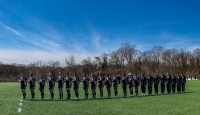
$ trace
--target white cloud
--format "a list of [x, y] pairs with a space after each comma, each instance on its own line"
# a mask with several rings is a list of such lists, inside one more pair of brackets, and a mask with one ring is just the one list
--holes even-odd
[[28, 50], [29, 51], [24, 50], [6, 49], [0, 49], [0, 60], [4, 63], [12, 64], [13, 63], [24, 64], [28, 64], [33, 63], [39, 61], [47, 62], [50, 61], [59, 61], [63, 67], [65, 64], [65, 58], [69, 56], [74, 55], [76, 62], [79, 63], [84, 59], [88, 57], [90, 57], [94, 58], [92, 57], [98, 54], [92, 54], [84, 52], [78, 52], [74, 53], [65, 51], [49, 51], [31, 50], [32, 51]]
[[4, 27], [6, 29], [18, 36], [21, 37], [22, 35], [20, 32], [9, 26], [1, 22], [0, 21], [0, 25]]
[[99, 45], [100, 40], [100, 36], [99, 35], [95, 35], [93, 38], [93, 42], [96, 48], [99, 49], [100, 49], [100, 43]]
[[101, 36], [97, 33], [95, 29], [92, 29], [92, 34], [91, 41], [93, 45], [94, 45], [97, 50], [100, 50], [100, 44]]
[[[4, 33], [6, 34], [8, 39], [16, 38], [18, 40], [25, 43], [30, 44], [30, 47], [32, 47], [36, 49], [47, 50], [54, 50], [52, 51], [60, 50], [61, 48], [61, 43], [60, 45], [59, 40], [61, 41], [63, 38], [58, 32], [49, 26], [51, 29], [45, 30], [45, 29], [41, 29], [37, 31], [25, 30], [21, 30], [21, 34], [18, 30], [12, 28], [11, 26], [5, 25], [5, 24], [0, 22], [0, 26], [1, 26], [13, 33], [14, 33], [14, 35], [12, 34]], [[42, 25], [39, 25], [36, 27], [40, 26], [42, 28]], [[29, 28], [33, 28], [35, 27], [31, 27]], [[21, 47], [23, 47], [22, 45]]]
[[[65, 63], [65, 58], [73, 54], [75, 58], [77, 63], [81, 62], [85, 58], [89, 57], [94, 58], [92, 57], [97, 56], [100, 54], [93, 52], [88, 52], [85, 48], [82, 42], [80, 42], [77, 36], [78, 35], [71, 34], [69, 31], [68, 34], [72, 36], [64, 36], [52, 27], [50, 26], [46, 26], [47, 29], [41, 29], [42, 27], [44, 25], [35, 25], [37, 28], [31, 27], [30, 26], [30, 30], [19, 30], [23, 33], [23, 35], [13, 28], [2, 23], [0, 23], [4, 28], [9, 30], [10, 31], [16, 35], [9, 34], [8, 40], [10, 38], [16, 38], [16, 39], [24, 42], [31, 45], [29, 46], [23, 47], [25, 46], [19, 44], [20, 48], [10, 47], [9, 49], [5, 49], [0, 47], [0, 61], [4, 63], [12, 64], [13, 63], [24, 64], [28, 64], [33, 63], [37, 61], [42, 61], [47, 62], [51, 60], [54, 61], [59, 61], [64, 67]], [[101, 38], [95, 37], [94, 42], [95, 45], [98, 45], [99, 39]], [[69, 48], [70, 49], [66, 49], [66, 44]], [[21, 36], [19, 38], [19, 40], [17, 36]], [[40, 29], [37, 29], [39, 27], [41, 27]], [[66, 39], [66, 37], [69, 38], [69, 39]], [[34, 31], [31, 30], [32, 28]], [[69, 41], [70, 38], [71, 41]]]
[[162, 32], [159, 37], [161, 39], [165, 41], [165, 43], [163, 44], [165, 48], [172, 49], [170, 48], [180, 49], [184, 49], [188, 50], [188, 47], [189, 49], [192, 45], [196, 44], [191, 40], [194, 38], [190, 38], [190, 37], [186, 35], [182, 35], [172, 34], [168, 32]]
[[180, 35], [174, 34], [164, 31], [162, 32], [161, 33], [158, 37], [162, 39], [171, 40], [172, 40], [175, 41], [173, 40], [178, 41], [186, 41], [190, 40], [188, 36], [186, 35]]

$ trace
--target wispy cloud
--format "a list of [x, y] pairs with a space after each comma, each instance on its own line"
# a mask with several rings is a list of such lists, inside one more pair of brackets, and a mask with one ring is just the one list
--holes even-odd
[[167, 32], [162, 32], [159, 37], [161, 38], [159, 39], [165, 39], [164, 42], [166, 42], [162, 45], [166, 48], [170, 48], [169, 49], [173, 48], [178, 49], [183, 49], [192, 51], [193, 50], [196, 48], [200, 47], [199, 43], [200, 43], [199, 39], [190, 37], [191, 36], [184, 35], [180, 35], [174, 34]]
[[[12, 27], [5, 24], [1, 22], [0, 23], [0, 27], [1, 25], [4, 29], [8, 30], [14, 34], [5, 33], [3, 34], [7, 34], [7, 38], [8, 40], [11, 39], [16, 38], [16, 40], [23, 42], [27, 44], [30, 44], [27, 48], [30, 47], [37, 49], [39, 48], [41, 50], [47, 50], [52, 51], [59, 50], [61, 48], [61, 44], [58, 42], [64, 39], [63, 38], [61, 35], [59, 35], [57, 31], [53, 29], [50, 30], [42, 29], [36, 31], [32, 31], [31, 28], [36, 29], [33, 27], [28, 28], [30, 29], [25, 29], [25, 27], [23, 31], [22, 28], [19, 33], [19, 30], [15, 29]], [[36, 25], [34, 26], [38, 26], [42, 28], [42, 25]], [[22, 47], [26, 48], [23, 44], [21, 47], [24, 48]], [[18, 45], [20, 46], [20, 44]], [[49, 27], [50, 29], [50, 26]]]
[[13, 28], [1, 22], [0, 21], [0, 25], [4, 27], [6, 29], [18, 36], [21, 37], [22, 37], [22, 34], [20, 32]]
[[97, 31], [92, 27], [91, 28], [92, 34], [91, 41], [93, 45], [94, 45], [97, 50], [100, 50], [100, 41], [101, 37]]
[[52, 51], [59, 50], [61, 47], [61, 45], [55, 40], [52, 39], [55, 38], [54, 34], [50, 35], [52, 36], [47, 36], [42, 33], [28, 32], [24, 35], [24, 39], [26, 40], [34, 46], [35, 46], [35, 49], [47, 50]]
[[158, 37], [162, 39], [171, 40], [190, 40], [188, 36], [186, 35], [181, 35], [173, 34], [169, 32], [165, 31], [162, 31]]
[[[16, 40], [24, 42], [31, 45], [26, 47], [23, 45], [18, 44], [21, 48], [10, 47], [9, 49], [5, 49], [0, 47], [0, 52], [1, 52], [0, 56], [0, 60], [5, 63], [10, 63], [29, 64], [38, 61], [42, 61], [46, 62], [50, 60], [55, 61], [59, 61], [62, 65], [62, 67], [65, 63], [65, 57], [72, 55], [76, 56], [75, 57], [77, 63], [81, 62], [84, 58], [97, 56], [99, 55], [98, 51], [97, 53], [93, 52], [88, 52], [85, 46], [84, 48], [84, 45], [86, 45], [77, 38], [83, 37], [87, 38], [86, 37], [85, 35], [81, 36], [77, 36], [76, 34], [73, 34], [68, 31], [67, 34], [61, 34], [59, 33], [63, 33], [58, 31], [54, 28], [49, 25], [45, 24], [45, 28], [42, 28], [43, 27], [42, 23], [41, 25], [34, 25], [38, 28], [30, 27], [30, 29], [23, 29], [25, 30], [20, 29], [20, 33], [17, 29], [14, 29], [10, 26], [0, 23], [3, 27], [13, 33], [15, 35], [9, 34], [9, 38], [19, 38], [17, 37], [21, 38]], [[94, 38], [92, 43], [98, 48], [99, 48], [99, 41], [100, 39], [97, 35], [95, 38], [96, 33], [92, 38]], [[65, 47], [69, 45], [69, 49]], [[38, 27], [41, 27], [39, 30]], [[17, 35], [18, 37], [15, 36]]]

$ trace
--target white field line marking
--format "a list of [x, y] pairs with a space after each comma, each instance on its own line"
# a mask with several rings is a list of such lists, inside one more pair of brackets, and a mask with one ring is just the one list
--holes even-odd
[[18, 112], [21, 112], [22, 109], [20, 108], [18, 108]]
[[22, 111], [22, 107], [21, 109], [23, 98], [22, 100], [23, 97], [20, 98], [20, 103], [19, 104], [20, 108], [18, 108], [18, 112], [21, 112]]

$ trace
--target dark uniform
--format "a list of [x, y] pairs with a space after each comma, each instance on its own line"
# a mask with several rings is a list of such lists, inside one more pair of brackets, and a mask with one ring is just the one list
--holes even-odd
[[130, 95], [133, 96], [133, 81], [132, 77], [129, 77], [128, 79], [128, 83], [130, 91]]
[[76, 95], [75, 99], [78, 99], [79, 95], [78, 88], [79, 90], [79, 83], [78, 79], [74, 79], [73, 81], [74, 87], [73, 88], [75, 92], [75, 97]]
[[117, 79], [119, 84], [121, 84], [121, 76], [119, 75], [118, 74]]
[[39, 89], [41, 93], [41, 98], [44, 99], [44, 93], [45, 83], [45, 79], [41, 78], [40, 79], [38, 83], [39, 85]]
[[53, 77], [49, 77], [48, 81], [47, 81], [49, 84], [49, 89], [51, 94], [51, 98], [53, 101], [54, 97], [54, 93], [55, 79]]
[[147, 78], [148, 88], [148, 94], [151, 95], [152, 95], [152, 88], [153, 82], [153, 78], [154, 77], [150, 76]]
[[26, 89], [27, 83], [27, 78], [25, 77], [21, 77], [20, 84], [21, 82], [21, 89]]
[[153, 80], [155, 92], [155, 95], [158, 95], [158, 90], [159, 80], [159, 76], [155, 76]]
[[116, 80], [115, 76], [112, 82], [113, 82], [114, 93], [117, 98], [118, 95], [118, 84], [119, 82], [117, 78]]
[[112, 97], [111, 96], [111, 84], [112, 86], [110, 78], [106, 77], [105, 81], [106, 89], [107, 87], [108, 98]]
[[182, 86], [181, 88], [182, 84], [182, 77], [179, 77], [178, 75], [177, 80], [177, 92], [180, 93], [181, 93], [181, 92]]
[[165, 90], [165, 82], [166, 78], [164, 74], [162, 74], [160, 79], [161, 89], [161, 94], [164, 94]]
[[96, 80], [93, 78], [92, 77], [90, 84], [91, 82], [91, 87], [93, 98], [96, 98]]
[[142, 95], [143, 96], [145, 96], [146, 88], [146, 81], [147, 81], [145, 76], [144, 76], [140, 78], [141, 85]]
[[59, 95], [59, 99], [63, 99], [63, 86], [64, 82], [62, 77], [60, 77], [59, 79], [58, 77], [58, 81], [57, 79], [58, 83]]
[[185, 92], [185, 88], [186, 80], [186, 76], [183, 76], [182, 85], [182, 92]]
[[169, 95], [171, 92], [171, 86], [172, 80], [171, 76], [167, 76], [166, 80], [167, 92]]
[[32, 97], [33, 100], [35, 96], [34, 88], [35, 90], [35, 80], [36, 82], [35, 77], [34, 78], [32, 74], [28, 81], [29, 85], [30, 85], [30, 89]]
[[175, 93], [176, 91], [176, 87], [177, 79], [174, 75], [173, 77], [172, 80], [172, 92]]
[[98, 79], [97, 75], [96, 77], [95, 75], [93, 78], [97, 84]]
[[89, 95], [88, 91], [89, 85], [89, 78], [88, 77], [84, 77], [83, 82], [83, 87], [85, 94], [85, 99], [88, 99], [88, 95]]
[[36, 81], [34, 77], [31, 77], [33, 78], [29, 81], [30, 85], [30, 89], [35, 89], [35, 81]]
[[63, 79], [59, 79], [58, 82], [58, 88], [60, 88], [58, 89], [63, 88]]
[[27, 78], [21, 75], [20, 79], [19, 80], [19, 81], [21, 85], [21, 89], [23, 97], [23, 99], [26, 99], [26, 90], [27, 82]]
[[50, 89], [54, 88], [55, 84], [55, 79], [52, 77], [50, 77], [49, 82], [49, 89]]
[[135, 96], [138, 96], [138, 88], [140, 83], [139, 82], [138, 78], [136, 77], [134, 77], [134, 81], [135, 93], [136, 93]]
[[71, 96], [70, 92], [71, 86], [71, 78], [67, 77], [65, 79], [66, 86], [67, 96], [67, 98], [65, 99], [70, 100], [70, 96]]
[[122, 77], [122, 81], [121, 81], [124, 95], [124, 97], [127, 97], [127, 79], [124, 77], [126, 76]]
[[100, 76], [98, 80], [99, 85], [98, 85], [100, 93], [100, 98], [103, 98], [103, 91], [104, 83], [102, 82], [104, 82], [102, 78]]

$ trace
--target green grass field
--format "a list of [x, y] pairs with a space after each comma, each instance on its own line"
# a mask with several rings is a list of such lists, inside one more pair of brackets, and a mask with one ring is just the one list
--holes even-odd
[[[19, 114], [18, 111], [21, 95], [20, 84], [16, 83], [0, 83], [0, 114], [3, 115], [22, 114], [27, 115], [36, 115], [34, 114], [43, 115], [74, 115], [78, 114], [93, 115], [120, 115], [118, 114], [125, 115], [166, 115], [200, 115], [200, 81], [188, 81], [186, 85], [186, 92], [181, 94], [160, 95], [156, 96], [134, 97], [122, 98], [123, 95], [121, 86], [119, 86], [119, 98], [106, 99], [98, 99], [94, 100], [92, 99], [86, 100], [82, 100], [84, 97], [84, 93], [82, 88], [79, 89], [80, 95], [81, 100], [77, 101], [72, 100], [68, 101], [63, 100], [61, 101], [58, 100], [58, 95], [57, 84], [55, 90], [55, 101], [49, 101], [50, 96], [47, 84], [45, 90], [45, 100], [43, 101], [40, 100], [40, 94], [37, 86], [36, 89], [36, 101], [29, 100], [31, 97], [29, 87], [27, 87], [27, 100], [22, 101], [22, 110]], [[104, 89], [104, 97], [107, 97], [106, 89]], [[97, 88], [97, 97], [99, 97], [99, 92]], [[72, 89], [72, 98], [74, 97], [74, 93]], [[92, 97], [91, 90], [90, 91], [90, 98]], [[66, 99], [66, 92], [64, 92], [64, 96]], [[114, 94], [112, 88], [112, 96]], [[141, 91], [140, 94], [141, 96]]]

